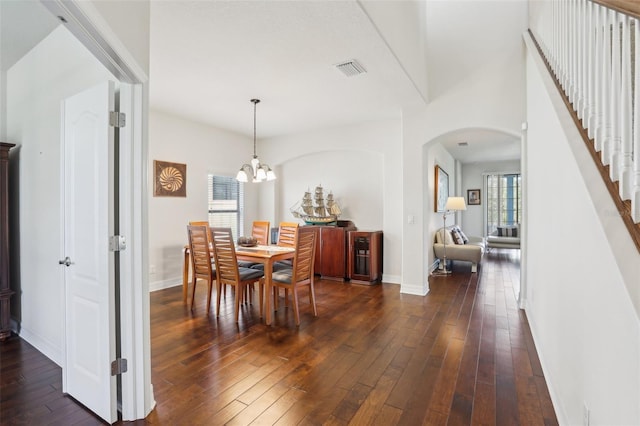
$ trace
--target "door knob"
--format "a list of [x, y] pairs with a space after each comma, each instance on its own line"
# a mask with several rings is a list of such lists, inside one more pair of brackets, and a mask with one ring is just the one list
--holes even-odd
[[66, 256], [65, 259], [61, 260], [59, 260], [59, 264], [67, 266], [67, 267], [75, 263], [71, 261], [70, 257]]

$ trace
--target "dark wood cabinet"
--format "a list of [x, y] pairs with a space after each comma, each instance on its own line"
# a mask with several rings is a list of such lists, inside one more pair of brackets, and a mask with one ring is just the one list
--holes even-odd
[[373, 284], [382, 280], [383, 250], [382, 239], [382, 231], [349, 231], [348, 260], [348, 278], [353, 282], [358, 283]]
[[316, 231], [315, 273], [326, 279], [344, 280], [347, 276], [346, 264], [347, 260], [348, 232], [356, 229], [355, 225], [350, 221], [338, 221], [338, 226], [307, 225]]
[[16, 145], [0, 142], [0, 341], [6, 340], [11, 334], [11, 328], [10, 299], [13, 293], [10, 284], [9, 257], [10, 253], [9, 240], [9, 150]]

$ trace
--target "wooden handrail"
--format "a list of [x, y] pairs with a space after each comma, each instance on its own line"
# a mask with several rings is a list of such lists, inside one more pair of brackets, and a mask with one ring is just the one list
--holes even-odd
[[[640, 224], [635, 224], [632, 218], [631, 211], [631, 202], [621, 199], [617, 182], [611, 181], [609, 173], [609, 166], [603, 165], [600, 153], [596, 151], [593, 139], [589, 138], [587, 130], [583, 127], [580, 119], [577, 115], [572, 104], [562, 88], [540, 46], [531, 29], [528, 31], [554, 82], [582, 138], [599, 171], [604, 182], [611, 196], [622, 219], [625, 224], [638, 251], [640, 252]], [[601, 0], [597, 3], [604, 3]]]
[[598, 4], [625, 14], [633, 17], [640, 20], [640, 2], [637, 0], [590, 0], [594, 3]]

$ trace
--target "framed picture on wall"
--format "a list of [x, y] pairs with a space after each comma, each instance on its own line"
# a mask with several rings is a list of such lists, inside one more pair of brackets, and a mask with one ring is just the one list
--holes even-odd
[[154, 160], [154, 196], [186, 197], [186, 164], [185, 164]]
[[435, 212], [444, 212], [446, 203], [449, 195], [449, 179], [448, 175], [440, 166], [436, 165], [435, 168], [435, 199], [434, 206]]
[[481, 195], [480, 189], [470, 189], [472, 190], [467, 190], [467, 204], [470, 205], [479, 205], [481, 204], [480, 193]]

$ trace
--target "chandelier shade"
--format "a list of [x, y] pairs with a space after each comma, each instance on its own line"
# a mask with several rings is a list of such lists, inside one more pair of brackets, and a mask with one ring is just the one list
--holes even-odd
[[251, 101], [254, 105], [253, 152], [253, 157], [250, 162], [242, 165], [236, 176], [236, 179], [241, 182], [248, 182], [250, 175], [253, 182], [271, 181], [277, 179], [275, 174], [268, 164], [259, 161], [256, 151], [256, 105], [261, 101], [258, 99], [251, 99]]

